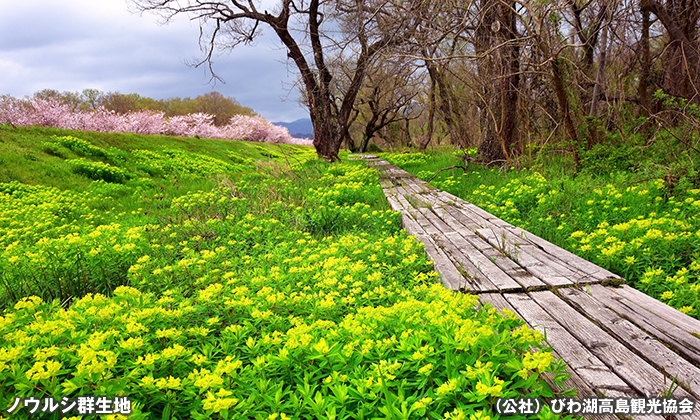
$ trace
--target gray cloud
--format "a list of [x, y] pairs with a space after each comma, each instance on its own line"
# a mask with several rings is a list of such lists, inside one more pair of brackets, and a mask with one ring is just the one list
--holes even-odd
[[214, 58], [214, 70], [227, 83], [207, 84], [210, 78], [204, 67], [192, 68], [185, 64], [201, 57], [198, 41], [199, 29], [196, 23], [182, 17], [160, 26], [156, 15], [128, 13], [125, 0], [29, 0], [21, 2], [3, 1], [0, 24], [0, 93], [22, 97], [47, 88], [62, 91], [81, 91], [87, 88], [138, 94], [155, 98], [192, 97], [214, 90], [235, 98], [243, 105], [252, 107], [264, 117], [274, 121], [289, 121], [306, 117], [306, 111], [296, 103], [297, 92], [289, 93], [289, 86], [296, 78], [295, 72], [287, 73], [286, 55], [269, 36], [260, 38], [255, 47], [242, 46]]

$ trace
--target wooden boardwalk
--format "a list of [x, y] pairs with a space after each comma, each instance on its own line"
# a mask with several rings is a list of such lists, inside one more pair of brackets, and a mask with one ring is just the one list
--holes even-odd
[[[404, 228], [424, 243], [427, 252], [447, 288], [478, 294], [481, 302], [491, 304], [494, 308], [512, 310], [532, 327], [544, 332], [555, 354], [568, 364], [571, 376], [564, 386], [578, 390], [578, 400], [587, 397], [664, 397], [675, 379], [678, 386], [672, 396], [680, 400], [687, 398], [695, 403], [694, 414], [676, 417], [680, 419], [700, 419], [700, 322], [624, 284], [624, 279], [530, 233], [509, 224], [474, 205], [430, 185], [373, 155], [363, 155], [366, 162], [380, 171], [383, 190], [393, 210], [402, 211]], [[632, 418], [662, 418], [658, 415], [638, 416]], [[608, 414], [593, 418], [618, 418]]]

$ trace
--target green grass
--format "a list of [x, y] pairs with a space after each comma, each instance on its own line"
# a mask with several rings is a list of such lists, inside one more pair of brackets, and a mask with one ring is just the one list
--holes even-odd
[[[139, 174], [150, 175], [139, 170], [135, 162], [128, 155], [135, 150], [161, 151], [165, 149], [173, 149], [188, 153], [197, 153], [226, 162], [232, 162], [231, 154], [244, 156], [257, 161], [270, 161], [269, 157], [263, 155], [265, 150], [282, 155], [287, 154], [292, 162], [297, 154], [310, 152], [311, 148], [303, 146], [279, 144], [255, 143], [228, 140], [202, 139], [165, 136], [148, 136], [135, 134], [87, 132], [36, 127], [22, 127], [16, 128], [0, 125], [0, 182], [18, 181], [26, 184], [52, 186], [67, 190], [76, 190], [87, 187], [91, 180], [73, 173], [65, 159], [51, 154], [42, 148], [42, 143], [49, 141], [52, 136], [74, 136], [104, 150], [115, 149], [126, 159], [121, 165], [124, 169]], [[80, 157], [80, 155], [70, 150], [65, 150], [67, 159]]]
[[[11, 152], [0, 186], [0, 302], [4, 305], [0, 322], [0, 407], [10, 407], [15, 398], [35, 397], [126, 396], [133, 401], [132, 419], [279, 419], [446, 418], [477, 419], [496, 418], [492, 408], [496, 397], [554, 397], [544, 378], [563, 379], [564, 367], [542, 343], [543, 337], [512, 314], [477, 307], [475, 296], [451, 293], [439, 283], [421, 244], [401, 229], [400, 214], [389, 210], [376, 172], [358, 161], [331, 165], [317, 160], [312, 149], [208, 140], [2, 128], [2, 147]], [[66, 179], [56, 179], [44, 173], [51, 168], [61, 169]], [[24, 152], [38, 157], [25, 163], [17, 158]], [[22, 408], [10, 418], [30, 418], [26, 409]], [[73, 159], [84, 159], [78, 170]]]
[[[546, 166], [518, 170], [511, 168], [496, 169], [472, 164], [464, 174], [458, 169], [453, 176], [450, 171], [443, 171], [431, 183], [436, 187], [449, 192], [475, 204], [508, 222], [538, 235], [626, 278], [630, 285], [696, 318], [700, 317], [700, 192], [692, 167], [676, 167], [672, 173], [657, 170], [663, 165], [641, 165], [635, 170], [596, 173], [585, 169], [577, 173], [572, 171], [565, 160], [544, 156], [540, 161], [547, 162]], [[450, 150], [439, 150], [428, 154], [384, 155], [421, 179], [429, 179], [440, 169], [460, 162]], [[607, 167], [611, 162], [589, 163], [594, 168]], [[653, 158], [643, 156], [648, 163]], [[673, 173], [687, 175], [673, 177]]]

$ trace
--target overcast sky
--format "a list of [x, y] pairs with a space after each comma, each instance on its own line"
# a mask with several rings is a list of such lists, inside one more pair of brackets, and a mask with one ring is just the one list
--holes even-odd
[[191, 22], [184, 16], [166, 25], [159, 24], [159, 18], [153, 14], [133, 14], [128, 11], [126, 0], [0, 0], [0, 94], [8, 94], [21, 98], [43, 89], [54, 89], [60, 91], [81, 91], [88, 88], [109, 92], [135, 93], [156, 99], [175, 97], [194, 97], [214, 90], [235, 98], [243, 105], [251, 107], [270, 121], [291, 121], [309, 116], [298, 104], [296, 90], [289, 94], [289, 86], [296, 78], [294, 68], [286, 64], [286, 54], [267, 30], [254, 46], [241, 46], [214, 59], [214, 70], [226, 83], [208, 84], [210, 77], [203, 68], [192, 68], [184, 64], [202, 56], [198, 44], [199, 27], [197, 22]]

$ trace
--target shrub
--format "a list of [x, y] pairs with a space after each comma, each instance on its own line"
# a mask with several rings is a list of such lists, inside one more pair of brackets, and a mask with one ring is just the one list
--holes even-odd
[[83, 158], [73, 159], [68, 161], [72, 168], [73, 172], [87, 177], [94, 180], [101, 180], [113, 183], [123, 183], [130, 177], [127, 171], [118, 167], [106, 163], [100, 162], [89, 161]]

